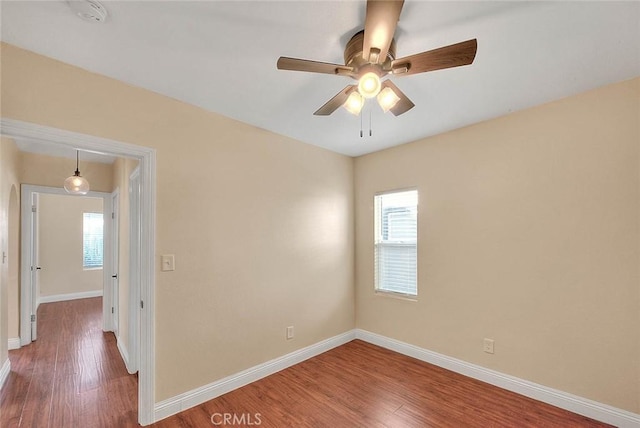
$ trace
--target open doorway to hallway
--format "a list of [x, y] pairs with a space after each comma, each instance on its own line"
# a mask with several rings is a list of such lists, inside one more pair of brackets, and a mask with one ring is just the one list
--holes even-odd
[[[155, 276], [153, 251], [155, 239], [155, 153], [152, 149], [58, 129], [2, 118], [0, 122], [3, 137], [16, 141], [29, 141], [45, 147], [49, 152], [45, 154], [51, 156], [51, 151], [71, 151], [74, 155], [77, 149], [95, 154], [111, 156], [122, 160], [126, 179], [131, 171], [138, 166], [140, 181], [138, 198], [139, 202], [139, 218], [143, 219], [138, 231], [139, 250], [136, 254], [140, 265], [136, 283], [131, 283], [130, 290], [136, 291], [135, 299], [130, 299], [131, 318], [139, 320], [138, 330], [139, 352], [137, 366], [132, 371], [139, 370], [139, 401], [138, 421], [144, 425], [154, 420], [154, 336], [153, 332], [154, 294], [153, 285]], [[119, 187], [121, 207], [128, 201], [127, 193], [128, 186]], [[33, 176], [38, 174], [43, 168], [22, 168], [21, 173], [29, 172]], [[0, 308], [4, 314], [7, 309], [7, 300], [0, 301]], [[112, 185], [103, 190], [110, 192], [117, 186], [118, 181], [114, 180]], [[71, 169], [64, 167], [63, 178], [77, 165], [73, 165]], [[119, 332], [123, 330], [122, 315], [117, 326]], [[121, 265], [117, 276], [121, 283], [123, 273]], [[20, 342], [26, 338], [30, 341], [30, 335], [20, 335]], [[19, 329], [30, 322], [29, 318], [26, 323], [21, 320]], [[23, 317], [29, 311], [21, 311], [19, 318]], [[25, 195], [19, 194], [18, 197], [23, 203]], [[112, 296], [108, 292], [102, 299], [107, 299]], [[120, 260], [129, 260], [120, 253]], [[31, 288], [21, 287], [20, 293]], [[129, 231], [129, 227], [122, 227], [121, 231]], [[24, 182], [35, 182], [30, 180], [20, 180]], [[8, 337], [4, 332], [3, 341]], [[82, 160], [80, 166], [84, 172]], [[60, 185], [58, 180], [54, 185]], [[30, 275], [20, 275], [25, 278]]]

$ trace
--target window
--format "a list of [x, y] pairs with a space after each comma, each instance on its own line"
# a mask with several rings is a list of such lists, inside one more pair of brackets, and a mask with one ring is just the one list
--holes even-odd
[[103, 264], [103, 213], [95, 213], [85, 212], [83, 215], [83, 267], [88, 269], [95, 268], [102, 268]]
[[417, 216], [418, 194], [417, 190], [411, 190], [375, 195], [375, 287], [376, 291], [396, 293], [412, 296], [417, 296]]

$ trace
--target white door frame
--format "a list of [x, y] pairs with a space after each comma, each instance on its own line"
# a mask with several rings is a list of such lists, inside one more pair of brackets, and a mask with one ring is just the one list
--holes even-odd
[[[110, 315], [111, 329], [118, 338], [119, 332], [119, 244], [119, 231], [120, 227], [119, 220], [120, 207], [119, 196], [119, 188], [111, 192], [110, 199], [111, 200], [110, 215], [111, 221], [107, 221], [111, 224], [111, 229], [109, 238], [111, 246], [111, 255], [110, 272], [108, 272], [108, 279], [111, 286], [109, 294], [111, 298], [111, 310]], [[109, 217], [109, 212], [106, 212]]]
[[[28, 230], [28, 235], [21, 231], [21, 236], [28, 236], [31, 246], [27, 247], [22, 243], [20, 244], [28, 258], [22, 258], [22, 260], [27, 260], [30, 262], [22, 264], [30, 268], [26, 275], [22, 271], [21, 276], [28, 284], [29, 293], [35, 294], [29, 298], [25, 298], [21, 297], [22, 306], [20, 313], [25, 315], [20, 320], [20, 325], [24, 330], [24, 334], [20, 336], [25, 338], [25, 342], [30, 342], [37, 339], [37, 311], [38, 305], [37, 296], [40, 292], [39, 285], [39, 275], [41, 268], [39, 264], [39, 235], [38, 231], [39, 221], [38, 209], [39, 203], [39, 194], [29, 194], [25, 199], [28, 203], [30, 207], [26, 209], [21, 209], [21, 213], [28, 214], [28, 219], [21, 219], [21, 226]], [[22, 339], [20, 345], [23, 346]]]
[[155, 421], [154, 407], [155, 403], [154, 392], [155, 384], [155, 256], [156, 164], [155, 149], [125, 143], [108, 139], [7, 118], [0, 118], [0, 131], [2, 135], [11, 138], [36, 140], [51, 144], [118, 156], [135, 158], [139, 160], [141, 193], [140, 210], [141, 217], [140, 264], [140, 298], [145, 307], [140, 310], [140, 352], [138, 402], [138, 420], [141, 425], [149, 425]]
[[129, 367], [132, 372], [137, 372], [139, 365], [139, 355], [140, 311], [137, 309], [140, 301], [140, 288], [133, 285], [140, 283], [140, 240], [141, 236], [140, 205], [140, 170], [137, 166], [129, 177], [129, 235], [130, 239], [129, 266], [129, 302], [130, 306], [129, 311], [129, 340], [130, 344], [129, 357]]
[[[21, 264], [20, 290], [21, 295], [20, 312], [20, 345], [24, 346], [29, 344], [37, 338], [37, 308], [39, 304], [38, 300], [37, 277], [40, 267], [35, 256], [38, 250], [37, 237], [33, 233], [39, 212], [39, 208], [36, 203], [39, 194], [62, 195], [69, 195], [64, 189], [50, 187], [21, 184], [21, 242], [22, 260], [29, 261]], [[107, 269], [103, 269], [103, 328], [106, 332], [111, 330], [110, 322], [112, 302], [110, 298], [111, 292], [111, 279]], [[103, 212], [111, 212], [111, 202], [109, 193], [90, 191], [84, 196], [103, 199]], [[103, 266], [109, 266], [111, 262], [110, 256], [111, 248], [107, 238], [104, 242], [104, 255]], [[105, 221], [104, 230], [104, 236], [110, 236], [110, 224]]]

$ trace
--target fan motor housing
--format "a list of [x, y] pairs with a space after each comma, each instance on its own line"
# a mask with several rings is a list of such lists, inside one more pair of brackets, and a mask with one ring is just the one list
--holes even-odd
[[395, 39], [392, 39], [385, 61], [380, 64], [372, 64], [367, 60], [363, 56], [364, 30], [361, 30], [350, 39], [346, 46], [344, 54], [345, 65], [353, 68], [357, 75], [359, 69], [366, 65], [371, 65], [379, 71], [379, 74], [386, 74], [391, 68], [391, 63], [395, 58], [396, 46]]

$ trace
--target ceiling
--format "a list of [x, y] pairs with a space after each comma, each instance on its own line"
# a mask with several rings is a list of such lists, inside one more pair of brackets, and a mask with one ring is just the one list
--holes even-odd
[[[439, 2], [406, 0], [396, 32], [398, 58], [474, 38], [478, 40], [477, 56], [473, 65], [392, 79], [417, 106], [400, 117], [384, 113], [371, 100], [363, 111], [364, 137], [360, 138], [360, 119], [341, 109], [324, 118], [312, 113], [351, 81], [346, 77], [276, 70], [278, 56], [289, 56], [343, 64], [343, 47], [353, 34], [364, 27], [365, 1], [101, 1], [110, 14], [104, 24], [91, 24], [76, 17], [64, 1], [1, 1], [2, 41], [99, 73], [307, 143], [354, 157], [434, 135], [640, 75], [640, 2], [453, 2]], [[368, 135], [370, 116], [372, 136]]]

